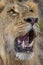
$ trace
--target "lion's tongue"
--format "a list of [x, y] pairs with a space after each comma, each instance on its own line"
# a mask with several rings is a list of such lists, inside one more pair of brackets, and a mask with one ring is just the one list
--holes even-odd
[[29, 37], [27, 33], [25, 36], [19, 37], [18, 36], [17, 41], [18, 45], [20, 43], [23, 45], [25, 45], [25, 47], [28, 47], [29, 43]]

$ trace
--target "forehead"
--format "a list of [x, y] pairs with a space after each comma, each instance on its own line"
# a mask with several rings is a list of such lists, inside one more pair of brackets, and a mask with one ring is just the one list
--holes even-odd
[[[10, 3], [7, 8], [9, 9], [7, 9], [8, 11], [12, 9], [17, 12], [17, 13], [22, 15], [24, 17], [29, 17], [27, 16], [32, 17], [40, 17], [37, 15], [39, 15], [38, 11], [38, 7], [36, 3], [32, 2], [27, 2], [23, 3], [17, 2], [15, 2], [13, 3], [12, 4]], [[33, 10], [33, 12], [32, 12], [29, 10]]]
[[29, 10], [31, 8], [37, 10], [37, 4], [36, 4], [33, 2], [28, 2], [24, 3], [14, 2], [16, 3], [9, 4], [8, 8], [12, 8], [13, 6], [13, 10], [14, 8], [16, 11], [20, 11], [20, 12], [25, 10]]

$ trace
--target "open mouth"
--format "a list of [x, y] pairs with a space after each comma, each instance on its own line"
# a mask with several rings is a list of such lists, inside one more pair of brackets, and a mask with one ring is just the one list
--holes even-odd
[[25, 34], [27, 35], [17, 37], [15, 40], [15, 50], [18, 52], [24, 52], [31, 51], [32, 53], [33, 49], [34, 39], [36, 36], [34, 30], [31, 29], [28, 33]]

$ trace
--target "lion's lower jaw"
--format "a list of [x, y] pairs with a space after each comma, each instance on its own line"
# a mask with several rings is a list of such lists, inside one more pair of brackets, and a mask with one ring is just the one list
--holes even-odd
[[[37, 48], [37, 42], [34, 46], [36, 47], [34, 47], [35, 49], [33, 50], [35, 51], [30, 54], [28, 53], [29, 54], [21, 53], [16, 53], [16, 56], [13, 55], [15, 54], [7, 54], [6, 56], [6, 60], [4, 64], [6, 63], [6, 65], [40, 65], [39, 59], [37, 53], [38, 49], [37, 51], [38, 46]], [[3, 61], [4, 61], [4, 60], [3, 59]]]
[[[40, 64], [39, 60], [38, 55], [34, 54], [36, 53], [34, 51], [33, 53], [28, 56], [27, 56], [24, 54], [17, 53], [16, 56], [14, 54], [10, 55], [12, 54], [7, 54], [6, 56], [6, 60], [5, 59], [3, 60], [4, 62], [5, 60], [4, 65], [40, 65]], [[17, 57], [18, 57], [18, 58], [17, 59]], [[27, 57], [27, 58], [26, 59], [26, 57]]]
[[[7, 58], [6, 62], [7, 60], [7, 65], [40, 65], [40, 64], [39, 60], [38, 55], [37, 55], [34, 53], [33, 53], [28, 56], [27, 56], [24, 54], [17, 53], [16, 56], [11, 55], [11, 57], [8, 53]], [[26, 59], [26, 57], [27, 57], [27, 58]]]
[[[21, 57], [18, 59], [17, 59], [13, 56], [9, 56], [8, 54], [7, 59], [7, 65], [40, 65], [39, 61], [38, 60], [37, 56], [34, 55], [34, 52], [30, 57], [29, 56], [27, 61], [26, 57], [24, 61], [22, 56], [22, 59]], [[33, 55], [33, 56], [32, 57], [32, 55]], [[21, 59], [23, 60], [20, 60]]]

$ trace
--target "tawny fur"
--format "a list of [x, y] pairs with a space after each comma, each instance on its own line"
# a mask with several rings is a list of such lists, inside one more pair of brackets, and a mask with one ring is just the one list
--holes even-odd
[[[10, 48], [10, 44], [12, 44], [13, 45], [14, 41], [15, 38], [20, 35], [25, 35], [27, 33], [28, 30], [27, 30], [27, 27], [25, 31], [24, 28], [27, 26], [31, 27], [30, 23], [29, 24], [26, 23], [23, 20], [24, 17], [26, 18], [27, 17], [29, 16], [29, 17], [33, 17], [34, 18], [34, 17], [38, 17], [39, 18], [39, 14], [38, 14], [38, 7], [37, 4], [34, 3], [34, 2], [25, 2], [24, 5], [22, 6], [20, 4], [19, 5], [17, 5], [18, 3], [13, 3], [13, 4], [11, 4], [9, 3], [5, 6], [4, 10], [1, 12], [1, 15], [0, 15], [0, 56], [2, 59], [4, 63], [3, 65], [40, 65], [40, 62], [38, 57], [38, 51], [40, 50], [38, 49], [38, 43], [37, 42], [39, 41], [37, 39], [38, 39], [38, 36], [37, 36], [37, 38], [35, 39], [35, 42], [34, 42], [35, 44], [34, 44], [34, 56], [31, 59], [30, 58], [28, 60], [26, 59], [25, 60], [20, 60], [20, 59], [16, 58], [16, 53], [13, 46]], [[10, 10], [10, 8], [13, 8], [15, 10], [16, 9], [17, 12], [19, 12], [19, 15], [17, 14], [15, 19], [14, 16], [9, 14], [9, 10]], [[36, 32], [36, 35], [38, 35], [39, 34], [39, 24], [35, 24], [35, 26], [38, 26], [37, 30], [36, 30], [37, 32]], [[30, 12], [28, 11], [29, 10], [28, 7], [30, 7], [33, 10], [33, 12]], [[6, 51], [6, 47], [8, 46], [6, 44], [8, 43], [9, 46]], [[22, 32], [18, 32], [18, 30]], [[27, 7], [27, 9], [24, 8]], [[38, 20], [38, 23], [39, 23], [39, 20]], [[21, 30], [24, 30], [24, 31], [21, 31]], [[19, 11], [17, 11], [18, 9]], [[24, 26], [23, 24], [25, 24]], [[23, 10], [22, 7], [23, 7]], [[24, 15], [22, 16], [22, 15]], [[10, 5], [10, 6], [9, 6]], [[19, 6], [20, 6], [20, 7]], [[24, 7], [23, 6], [24, 6]], [[21, 8], [20, 8], [21, 7]]]

